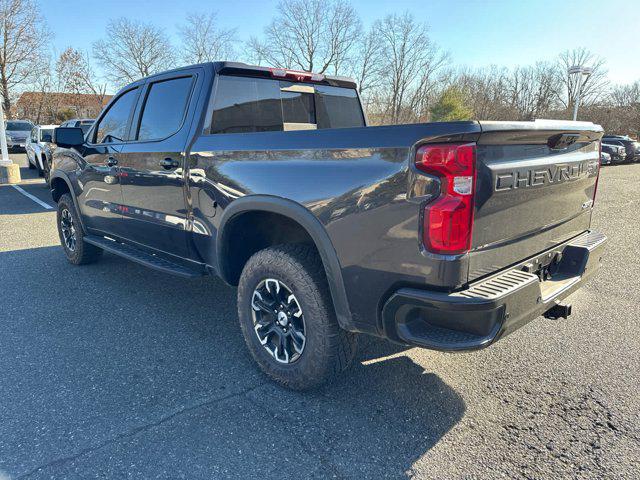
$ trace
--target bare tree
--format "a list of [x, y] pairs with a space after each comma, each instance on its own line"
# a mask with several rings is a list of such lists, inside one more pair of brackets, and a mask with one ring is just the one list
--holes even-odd
[[235, 54], [236, 28], [228, 29], [221, 28], [218, 22], [216, 13], [212, 12], [206, 13], [201, 12], [197, 13], [191, 13], [187, 15], [184, 25], [179, 27], [179, 33], [182, 39], [182, 47], [184, 60], [187, 64], [207, 62], [232, 58]]
[[611, 132], [625, 134], [632, 134], [637, 137], [640, 136], [640, 79], [632, 84], [616, 86], [612, 91], [607, 105], [599, 109], [601, 114], [604, 110], [609, 114], [604, 118], [600, 115], [601, 120], [600, 123]]
[[54, 79], [52, 74], [51, 61], [50, 56], [43, 56], [36, 68], [37, 73], [32, 82], [32, 87], [39, 94], [35, 96], [36, 101], [32, 113], [33, 117], [32, 119], [37, 125], [50, 117], [55, 109], [53, 102], [53, 96], [51, 94], [54, 88]]
[[559, 93], [562, 89], [562, 81], [555, 66], [545, 62], [539, 62], [531, 66], [516, 67], [510, 76], [509, 83], [509, 100], [511, 108], [516, 114], [518, 120], [533, 120], [549, 113], [554, 107], [558, 107]]
[[56, 76], [58, 80], [60, 90], [73, 93], [88, 94], [104, 97], [107, 88], [106, 84], [99, 81], [91, 66], [89, 56], [75, 49], [68, 47], [59, 57], [56, 63]]
[[626, 85], [619, 85], [613, 88], [609, 97], [610, 101], [614, 106], [621, 107], [626, 107], [638, 104], [640, 104], [640, 80], [638, 80], [632, 84]]
[[508, 88], [510, 73], [505, 67], [490, 66], [473, 70], [468, 68], [461, 68], [444, 72], [440, 82], [444, 88], [448, 86], [455, 86], [460, 89], [474, 114], [475, 118], [486, 120], [495, 120], [499, 119], [508, 120], [515, 119], [515, 115], [510, 112]]
[[174, 58], [173, 49], [168, 38], [162, 29], [152, 25], [123, 18], [110, 20], [107, 26], [106, 38], [93, 43], [93, 53], [103, 68], [106, 78], [115, 85], [122, 85], [169, 68], [174, 65]]
[[46, 25], [41, 15], [37, 4], [31, 0], [0, 0], [0, 87], [3, 98], [3, 106], [7, 117], [11, 118], [11, 111], [12, 101], [19, 87], [35, 80], [35, 76], [39, 73], [37, 68], [43, 55], [43, 49], [48, 33]]
[[360, 20], [352, 6], [344, 0], [282, 0], [277, 7], [277, 15], [265, 29], [265, 37], [263, 41], [254, 37], [247, 43], [247, 48], [254, 59], [266, 62], [276, 67], [291, 68], [320, 73], [336, 73], [340, 72], [357, 42], [362, 28]]
[[387, 92], [385, 100], [385, 121], [396, 123], [421, 120], [427, 111], [429, 101], [432, 100], [436, 85], [436, 74], [448, 61], [448, 55], [440, 50], [430, 39], [426, 25], [416, 22], [412, 15], [406, 13], [402, 15], [390, 15], [376, 22], [374, 27], [380, 36], [382, 44], [382, 76]]
[[[596, 56], [585, 48], [581, 47], [573, 50], [566, 50], [559, 55], [557, 64], [558, 74], [562, 80], [566, 96], [559, 97], [566, 109], [570, 110], [572, 109], [576, 99], [578, 80], [584, 82], [581, 89], [581, 104], [588, 106], [596, 103], [606, 94], [609, 82], [607, 76], [606, 64], [605, 60]], [[569, 75], [567, 72], [571, 66], [583, 66], [592, 68], [592, 73], [585, 79], [575, 75]]]
[[360, 95], [367, 95], [381, 83], [380, 74], [382, 67], [381, 42], [377, 31], [372, 27], [359, 41], [356, 49], [353, 54], [353, 60], [350, 68], [346, 70], [357, 82]]
[[107, 84], [99, 81], [90, 64], [89, 57], [70, 47], [67, 47], [58, 58], [56, 62], [55, 71], [58, 91], [65, 92], [76, 96], [76, 112], [86, 102], [82, 100], [81, 95], [93, 95], [95, 100], [95, 110], [98, 111], [102, 108], [106, 94]]

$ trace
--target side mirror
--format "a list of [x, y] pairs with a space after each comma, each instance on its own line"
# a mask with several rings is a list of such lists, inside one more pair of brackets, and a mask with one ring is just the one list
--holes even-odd
[[57, 145], [62, 148], [73, 148], [81, 146], [84, 144], [84, 134], [81, 128], [73, 127], [59, 127], [54, 130], [54, 141]]
[[43, 142], [50, 143], [54, 140], [52, 140], [52, 135], [47, 133], [41, 136], [41, 141]]

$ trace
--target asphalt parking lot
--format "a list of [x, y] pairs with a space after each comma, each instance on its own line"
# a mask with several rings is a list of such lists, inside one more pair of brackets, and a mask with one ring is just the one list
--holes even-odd
[[[568, 478], [640, 478], [640, 324], [639, 253], [640, 163], [602, 169], [593, 227], [609, 235], [609, 246], [601, 274], [571, 298], [575, 313], [567, 321], [538, 320], [487, 350], [464, 354], [446, 354], [417, 349], [403, 349], [380, 340], [362, 338], [357, 362], [337, 383], [313, 393], [293, 393], [274, 386], [257, 370], [245, 349], [237, 321], [234, 290], [216, 279], [188, 281], [150, 270], [108, 254], [99, 263], [79, 268], [67, 263], [58, 244], [54, 210], [48, 210], [9, 185], [0, 188], [0, 479], [89, 478]], [[46, 184], [24, 167], [22, 190], [53, 206]]]

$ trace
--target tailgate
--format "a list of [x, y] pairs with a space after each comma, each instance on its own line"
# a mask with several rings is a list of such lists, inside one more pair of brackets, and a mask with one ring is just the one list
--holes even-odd
[[469, 277], [470, 281], [546, 250], [588, 229], [599, 167], [599, 141], [602, 135], [601, 127], [588, 122], [538, 121], [532, 122], [481, 122], [482, 133], [477, 143], [477, 177], [472, 249], [469, 259]]

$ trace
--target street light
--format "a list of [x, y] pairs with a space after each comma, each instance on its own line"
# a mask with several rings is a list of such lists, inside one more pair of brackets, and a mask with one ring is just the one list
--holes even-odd
[[[573, 66], [568, 69], [568, 75], [577, 75], [576, 81], [577, 89], [575, 103], [574, 102], [573, 120], [576, 121], [577, 117], [578, 109], [580, 101], [582, 87], [589, 75], [591, 75], [593, 71], [592, 67], [577, 66]], [[583, 76], [585, 77], [583, 82]]]

